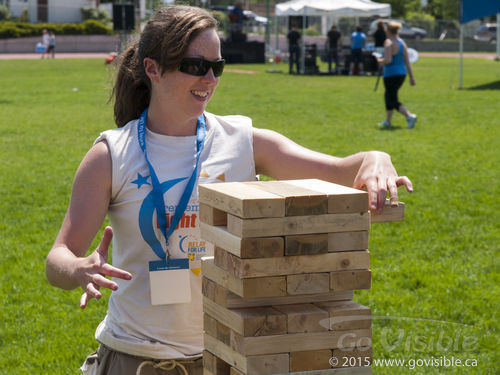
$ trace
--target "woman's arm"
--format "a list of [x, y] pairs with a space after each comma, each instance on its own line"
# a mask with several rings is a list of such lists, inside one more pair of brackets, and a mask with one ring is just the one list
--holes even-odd
[[90, 298], [101, 298], [99, 288], [104, 287], [116, 290], [118, 285], [104, 276], [109, 276], [130, 279], [131, 275], [106, 263], [108, 251], [108, 247], [112, 237], [112, 228], [106, 228], [103, 238], [97, 249], [87, 257], [84, 257], [92, 241], [103, 222], [109, 205], [111, 188], [111, 159], [106, 142], [99, 142], [91, 148], [81, 163], [75, 176], [70, 204], [55, 242], [46, 259], [46, 272], [47, 278], [52, 285], [65, 289], [73, 289], [79, 286], [85, 291], [81, 301], [82, 309]]
[[254, 128], [253, 135], [254, 156], [257, 173], [266, 175], [276, 179], [299, 179], [316, 178], [360, 189], [365, 188], [368, 190], [370, 210], [382, 211], [388, 191], [390, 195], [391, 203], [396, 204], [398, 200], [396, 187], [404, 185], [408, 191], [413, 191], [411, 181], [405, 176], [398, 176], [388, 154], [376, 151], [361, 152], [342, 158], [335, 157], [307, 149], [295, 143], [289, 139], [274, 131]]
[[380, 59], [379, 58], [379, 62], [385, 65], [387, 65], [391, 64], [393, 57], [393, 45], [392, 41], [388, 38], [384, 41], [384, 57]]

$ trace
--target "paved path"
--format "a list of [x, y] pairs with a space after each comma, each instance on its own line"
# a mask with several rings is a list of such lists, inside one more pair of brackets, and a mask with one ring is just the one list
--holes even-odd
[[[458, 58], [459, 57], [459, 53], [449, 52], [419, 52], [420, 57], [421, 56], [428, 57], [454, 57]], [[484, 58], [486, 59], [493, 60], [496, 58], [496, 54], [492, 53], [480, 53], [470, 52], [466, 52], [462, 55], [467, 58]]]
[[[110, 55], [107, 53], [56, 53], [55, 56], [56, 59], [75, 58], [100, 58], [105, 59]], [[40, 59], [42, 54], [32, 53], [22, 53], [14, 54], [16, 53], [10, 54], [0, 54], [0, 60], [21, 59]]]
[[[69, 58], [100, 58], [105, 59], [110, 55], [107, 53], [56, 53], [56, 58], [60, 59]], [[0, 60], [21, 59], [40, 59], [42, 55], [34, 53], [25, 53], [23, 54], [0, 54]], [[459, 53], [441, 52], [419, 52], [419, 55], [423, 57], [459, 57]], [[483, 58], [491, 60], [495, 60], [496, 54], [492, 53], [482, 53], [466, 52], [463, 57], [470, 58]]]

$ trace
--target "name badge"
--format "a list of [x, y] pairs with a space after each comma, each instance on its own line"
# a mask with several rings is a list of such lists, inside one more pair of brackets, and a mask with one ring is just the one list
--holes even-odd
[[181, 303], [187, 303], [191, 301], [190, 275], [189, 262], [188, 258], [181, 258], [179, 259], [173, 259], [153, 261], [149, 262], [150, 285], [152, 305], [174, 304]]

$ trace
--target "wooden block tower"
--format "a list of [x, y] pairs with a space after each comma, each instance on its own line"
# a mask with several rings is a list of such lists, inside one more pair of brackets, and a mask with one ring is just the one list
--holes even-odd
[[353, 290], [371, 288], [371, 272], [369, 268], [368, 238], [371, 221], [399, 221], [403, 219], [404, 204], [392, 208], [388, 203], [383, 215], [369, 215], [367, 192], [313, 179], [284, 181], [239, 182], [199, 185], [201, 238], [215, 245], [215, 256], [202, 262], [205, 342], [204, 375], [257, 375], [280, 374], [313, 375], [348, 374], [371, 374], [371, 310], [353, 301]]

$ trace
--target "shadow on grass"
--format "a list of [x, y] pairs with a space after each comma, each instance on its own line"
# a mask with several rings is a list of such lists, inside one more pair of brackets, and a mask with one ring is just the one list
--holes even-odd
[[500, 81], [496, 81], [489, 83], [480, 85], [467, 88], [465, 89], [468, 90], [500, 90]]
[[394, 131], [403, 129], [403, 127], [401, 126], [393, 126], [395, 125], [387, 127], [385, 126], [380, 126], [379, 125], [378, 130], [383, 131]]

